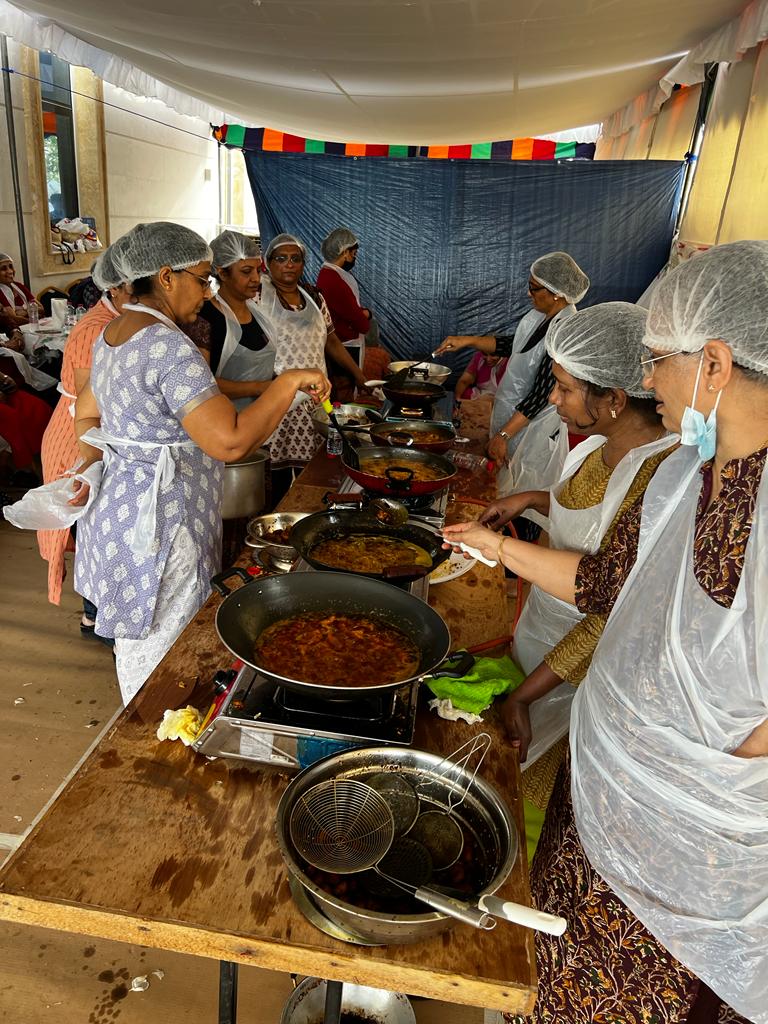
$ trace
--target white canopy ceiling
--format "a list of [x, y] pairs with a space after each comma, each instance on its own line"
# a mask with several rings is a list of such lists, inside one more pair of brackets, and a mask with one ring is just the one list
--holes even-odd
[[[270, 126], [300, 135], [329, 140], [410, 144], [466, 143], [544, 134], [602, 120], [654, 84], [679, 57], [744, 8], [745, 0], [455, 0], [24, 0], [23, 11], [0, 2], [0, 27], [23, 43], [53, 50], [70, 62], [84, 64], [113, 84], [160, 98], [179, 110], [217, 120], [222, 112], [247, 124]], [[174, 91], [200, 101], [191, 104]]]

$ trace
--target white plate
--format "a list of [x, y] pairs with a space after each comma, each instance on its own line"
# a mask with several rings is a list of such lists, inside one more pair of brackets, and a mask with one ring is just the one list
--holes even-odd
[[449, 558], [439, 566], [430, 574], [429, 579], [430, 586], [440, 583], [448, 582], [461, 576], [474, 567], [476, 563], [477, 559], [465, 559], [463, 553], [459, 552], [453, 552]]

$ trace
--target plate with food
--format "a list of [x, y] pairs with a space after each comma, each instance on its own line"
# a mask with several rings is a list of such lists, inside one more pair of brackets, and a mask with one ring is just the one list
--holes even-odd
[[439, 583], [443, 583], [458, 578], [473, 568], [477, 561], [475, 558], [466, 559], [462, 552], [453, 552], [449, 558], [440, 565], [430, 574], [429, 579], [430, 586]]

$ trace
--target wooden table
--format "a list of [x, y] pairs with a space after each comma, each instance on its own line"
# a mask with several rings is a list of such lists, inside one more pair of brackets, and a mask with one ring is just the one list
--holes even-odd
[[[158, 742], [154, 733], [165, 709], [191, 704], [203, 709], [209, 705], [212, 674], [232, 661], [213, 628], [219, 597], [211, 598], [178, 640], [142, 690], [102, 740], [0, 874], [0, 919], [209, 957], [223, 961], [223, 980], [236, 981], [227, 964], [242, 964], [364, 984], [464, 1004], [529, 1013], [536, 997], [533, 933], [504, 922], [488, 933], [457, 924], [450, 932], [418, 944], [386, 947], [353, 946], [331, 939], [308, 923], [293, 903], [273, 828], [276, 806], [289, 778], [277, 771], [225, 760], [207, 761], [179, 743]], [[476, 731], [488, 730], [494, 742], [481, 774], [501, 791], [517, 816], [521, 854], [500, 894], [520, 902], [530, 902], [517, 761], [507, 750], [494, 712], [477, 728], [441, 720], [425, 709], [419, 713], [415, 746], [448, 754]], [[430, 601], [448, 622], [456, 646], [473, 645], [508, 633], [504, 575], [479, 564], [461, 578], [432, 588]], [[322, 492], [336, 486], [339, 466], [320, 453], [286, 498], [283, 506], [301, 510], [317, 507]], [[461, 473], [458, 490], [486, 494], [493, 484]], [[477, 515], [477, 507], [453, 505], [452, 515]], [[235, 1003], [233, 987], [223, 997]]]

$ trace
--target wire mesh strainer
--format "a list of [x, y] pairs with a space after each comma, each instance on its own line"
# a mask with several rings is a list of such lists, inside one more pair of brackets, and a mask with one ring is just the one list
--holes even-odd
[[367, 784], [351, 779], [331, 779], [320, 783], [308, 790], [298, 799], [291, 812], [289, 823], [290, 836], [296, 850], [306, 861], [321, 870], [342, 874], [354, 873], [368, 869], [378, 862], [388, 851], [394, 838], [394, 823], [392, 813], [385, 799]]

